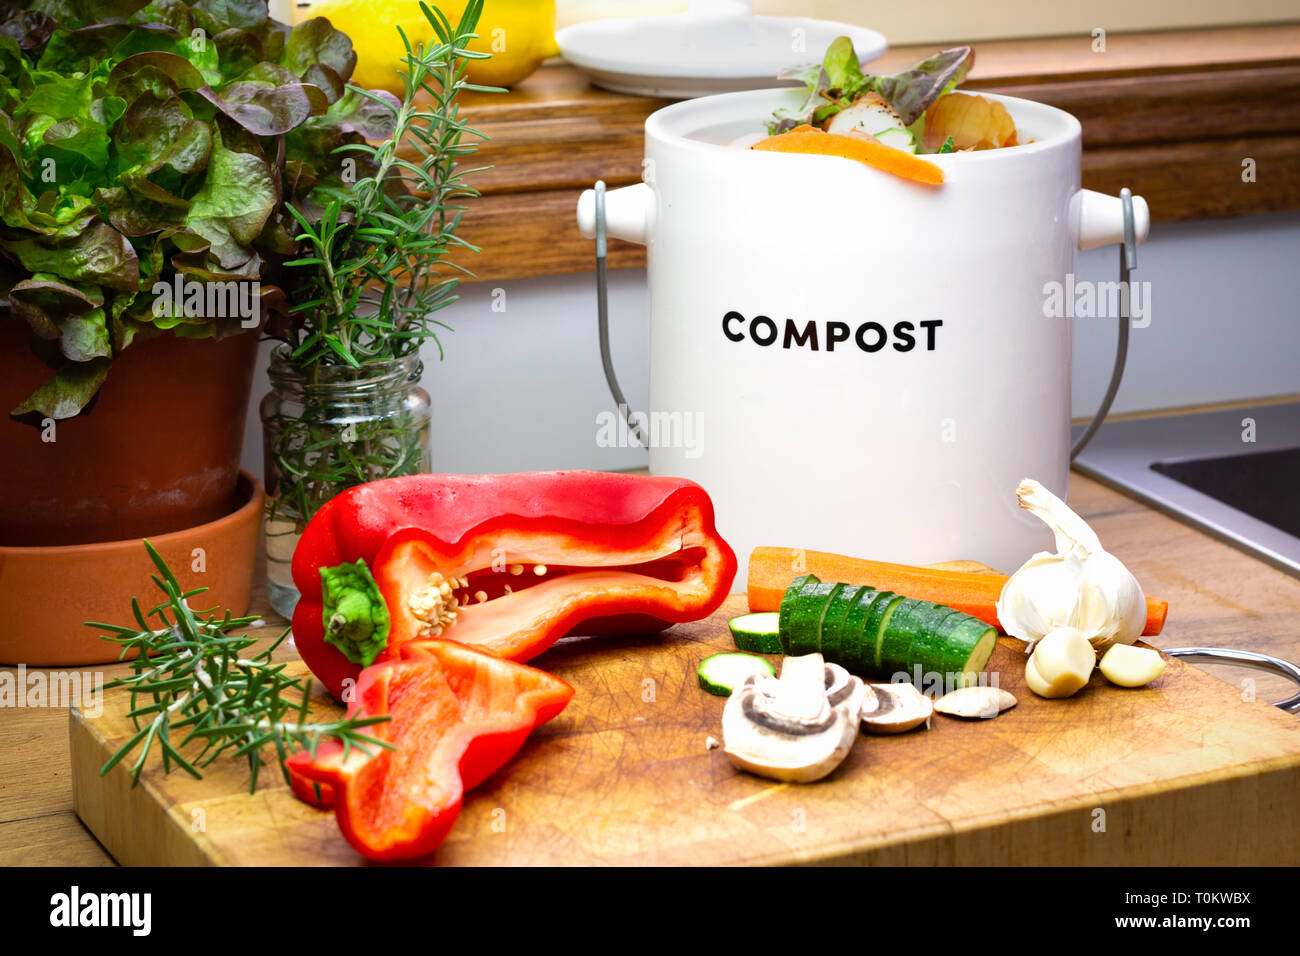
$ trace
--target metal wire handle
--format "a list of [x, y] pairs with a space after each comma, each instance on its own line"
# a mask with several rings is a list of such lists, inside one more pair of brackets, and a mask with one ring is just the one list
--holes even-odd
[[1115, 360], [1109, 385], [1093, 418], [1070, 452], [1070, 461], [1073, 462], [1093, 437], [1107, 416], [1121, 383], [1125, 369], [1129, 342], [1131, 294], [1129, 285], [1130, 271], [1136, 268], [1136, 238], [1135, 219], [1131, 191], [1125, 186], [1120, 192], [1123, 216], [1124, 240], [1119, 250], [1120, 300], [1119, 330]]
[[595, 202], [595, 220], [596, 274], [598, 305], [598, 321], [600, 350], [603, 368], [607, 383], [633, 438], [643, 447], [649, 447], [639, 423], [635, 422], [630, 412], [629, 405], [619, 385], [613, 365], [609, 336], [607, 282], [607, 241], [605, 203], [606, 184], [602, 181], [597, 181], [594, 186]]
[[[1196, 663], [1211, 663], [1236, 665], [1278, 674], [1287, 678], [1300, 685], [1300, 667], [1282, 659], [1251, 651], [1214, 647], [1182, 647], [1178, 648], [1161, 649], [1164, 654]], [[1300, 712], [1300, 692], [1273, 704], [1289, 714]]]

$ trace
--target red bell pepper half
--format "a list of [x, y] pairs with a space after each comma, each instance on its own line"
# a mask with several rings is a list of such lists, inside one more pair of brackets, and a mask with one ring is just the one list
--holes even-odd
[[[288, 760], [295, 794], [318, 806], [333, 804], [340, 829], [351, 845], [367, 858], [386, 862], [424, 857], [441, 845], [460, 812], [463, 794], [483, 782], [516, 754], [531, 731], [563, 711], [575, 692], [566, 682], [542, 671], [485, 654], [446, 640], [411, 642], [403, 649], [407, 659], [378, 664], [363, 671], [347, 714], [354, 717], [387, 716], [391, 719], [368, 728], [374, 737], [394, 745], [392, 750], [370, 747], [368, 752], [331, 740], [320, 743], [314, 757], [302, 751]], [[312, 784], [319, 784], [322, 800], [314, 796]]]
[[293, 557], [293, 578], [301, 596], [293, 617], [294, 640], [305, 662], [336, 698], [344, 699], [347, 683], [373, 662], [400, 658], [400, 647], [409, 641], [443, 637], [519, 662], [531, 659], [566, 634], [647, 633], [710, 615], [728, 595], [737, 567], [734, 551], [717, 535], [711, 501], [702, 487], [686, 479], [575, 471], [472, 476], [424, 475], [381, 480], [352, 488], [331, 499], [308, 523]]

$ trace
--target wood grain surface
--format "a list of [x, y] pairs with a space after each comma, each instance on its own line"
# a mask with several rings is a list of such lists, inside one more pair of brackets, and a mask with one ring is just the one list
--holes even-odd
[[[1083, 186], [1112, 194], [1125, 184], [1148, 200], [1155, 221], [1241, 215], [1300, 208], [1300, 23], [1108, 36], [1106, 52], [1093, 52], [1091, 35], [977, 43], [974, 69], [962, 88], [1011, 94], [1048, 103], [1077, 115], [1084, 129]], [[590, 86], [584, 75], [565, 64], [545, 67], [506, 95], [472, 94], [463, 102], [466, 121], [487, 136], [472, 164], [492, 166], [470, 178], [485, 196], [468, 204], [461, 234], [484, 251], [459, 260], [482, 281], [589, 271], [593, 268], [593, 245], [578, 234], [574, 211], [579, 192], [601, 178], [612, 188], [637, 181], [641, 174], [644, 119], [669, 101], [613, 93]], [[872, 64], [878, 73], [902, 69], [934, 50], [899, 46]], [[609, 262], [614, 268], [644, 265], [643, 247], [612, 241]], [[1256, 160], [1256, 182], [1242, 183], [1242, 160]]]
[[[968, 722], [936, 715], [931, 728], [895, 737], [860, 737], [846, 762], [826, 780], [811, 785], [785, 785], [739, 772], [707, 740], [719, 737], [723, 700], [700, 690], [694, 672], [705, 655], [733, 649], [725, 621], [746, 608], [738, 595], [711, 618], [650, 637], [566, 640], [533, 662], [573, 683], [577, 692], [567, 711], [535, 733], [517, 758], [469, 797], [450, 838], [428, 862], [452, 865], [907, 863], [1299, 864], [1300, 722], [1264, 703], [1243, 701], [1236, 689], [1174, 659], [1154, 686], [1135, 690], [1114, 689], [1096, 673], [1089, 687], [1066, 701], [1043, 701], [1024, 688], [1022, 644], [1004, 637], [989, 666], [989, 679], [1018, 696], [1019, 705], [993, 720]], [[242, 764], [215, 765], [201, 782], [152, 767], [133, 791], [122, 765], [101, 779], [98, 768], [131, 733], [124, 693], [110, 696], [99, 719], [71, 714], [74, 803], [79, 816], [118, 860], [126, 864], [343, 865], [363, 863], [337, 831], [333, 815], [299, 803], [274, 773], [250, 796]], [[338, 713], [333, 703], [317, 698], [317, 713]]]

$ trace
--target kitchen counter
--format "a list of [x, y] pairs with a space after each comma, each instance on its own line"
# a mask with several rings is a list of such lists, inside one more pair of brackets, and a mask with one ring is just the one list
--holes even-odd
[[[1294, 661], [1300, 660], [1300, 581], [1212, 538], [1076, 473], [1071, 476], [1069, 503], [1092, 524], [1105, 545], [1132, 569], [1149, 593], [1170, 601], [1170, 616], [1164, 632], [1153, 640], [1157, 646], [1213, 645], [1255, 650]], [[113, 860], [78, 820], [72, 809], [66, 709], [59, 708], [0, 711], [0, 865], [113, 865]], [[1280, 678], [1232, 668], [1215, 668], [1210, 672], [1230, 682], [1253, 681], [1255, 696], [1268, 701], [1292, 693], [1291, 685]], [[285, 625], [266, 605], [259, 571], [252, 613], [266, 614], [270, 636]], [[103, 670], [106, 681], [126, 670], [122, 665], [82, 670]], [[123, 595], [125, 613], [129, 595]]]

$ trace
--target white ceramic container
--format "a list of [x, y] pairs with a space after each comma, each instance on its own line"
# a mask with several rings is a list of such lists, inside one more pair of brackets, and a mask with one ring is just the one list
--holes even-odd
[[[650, 310], [650, 410], [667, 426], [676, 414], [696, 427], [689, 443], [665, 426], [650, 451], [651, 472], [691, 477], [711, 492], [720, 528], [743, 562], [755, 545], [802, 547], [912, 564], [969, 558], [1009, 571], [1052, 542], [1041, 522], [1017, 509], [1014, 490], [1029, 475], [1064, 496], [1068, 472], [1071, 348], [1070, 319], [1045, 317], [1045, 286], [1073, 272], [1076, 250], [1123, 240], [1121, 200], [1080, 189], [1081, 132], [1073, 115], [1035, 102], [1000, 95], [1027, 145], [988, 151], [926, 156], [946, 174], [941, 187], [924, 187], [842, 158], [751, 151], [724, 144], [760, 128], [775, 108], [795, 103], [803, 92], [777, 89], [718, 95], [667, 106], [647, 119], [645, 182], [609, 192], [606, 204], [609, 235], [647, 245]], [[578, 205], [582, 233], [595, 235], [594, 193], [587, 191]], [[1144, 240], [1150, 224], [1146, 203], [1134, 197], [1137, 239]]]

